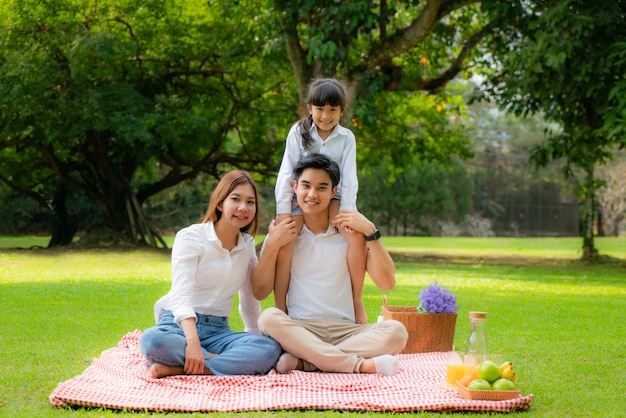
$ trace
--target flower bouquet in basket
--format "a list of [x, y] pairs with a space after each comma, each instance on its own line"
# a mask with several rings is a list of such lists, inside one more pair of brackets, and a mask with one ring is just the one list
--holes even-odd
[[434, 282], [422, 290], [419, 296], [420, 306], [389, 306], [386, 297], [383, 295], [383, 319], [394, 319], [404, 323], [409, 335], [403, 354], [414, 353], [444, 351], [452, 351], [458, 306], [456, 304], [457, 297], [446, 288], [442, 288], [438, 283]]

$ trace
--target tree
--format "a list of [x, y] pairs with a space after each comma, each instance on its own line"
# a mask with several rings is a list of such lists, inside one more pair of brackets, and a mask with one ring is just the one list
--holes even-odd
[[623, 218], [626, 211], [626, 159], [599, 167], [598, 172], [598, 177], [603, 180], [604, 184], [597, 189], [596, 195], [602, 217], [604, 231], [606, 235], [619, 236], [619, 223]]
[[[401, 2], [391, 1], [362, 1], [340, 2], [332, 0], [317, 1], [307, 0], [296, 1], [272, 0], [270, 5], [280, 25], [281, 33], [297, 84], [300, 102], [304, 101], [307, 85], [315, 76], [335, 76], [347, 82], [356, 98], [352, 121], [359, 140], [359, 157], [361, 162], [374, 165], [384, 156], [389, 156], [389, 163], [404, 169], [419, 161], [438, 161], [448, 163], [453, 152], [465, 158], [471, 154], [467, 137], [459, 135], [450, 123], [444, 119], [463, 113], [463, 104], [453, 99], [449, 101], [445, 86], [459, 74], [469, 75], [468, 67], [476, 47], [490, 32], [490, 28], [499, 17], [487, 22], [479, 1], [453, 0], [445, 1], [437, 0]], [[424, 98], [431, 101], [433, 109], [438, 109], [440, 116], [421, 106]], [[413, 116], [413, 123], [406, 123], [407, 115]]]
[[[585, 233], [583, 239], [583, 259], [592, 260], [597, 256], [593, 235], [594, 197], [598, 184], [595, 178], [595, 166], [611, 159], [611, 148], [626, 146], [624, 131], [614, 130], [612, 135], [607, 134], [607, 113], [617, 84], [626, 73], [625, 61], [617, 58], [613, 51], [626, 40], [626, 3], [620, 0], [597, 2], [577, 0], [555, 0], [550, 2], [530, 1], [517, 3], [516, 15], [509, 25], [502, 25], [491, 39], [490, 49], [494, 54], [488, 57], [499, 64], [497, 73], [484, 83], [484, 92], [493, 97], [505, 108], [519, 115], [543, 114], [546, 119], [560, 124], [561, 129], [550, 134], [545, 142], [534, 149], [532, 159], [538, 167], [544, 166], [551, 160], [564, 159], [563, 171], [566, 177], [573, 175], [576, 166], [585, 173], [584, 185], [585, 195]], [[500, 15], [503, 6], [493, 2], [491, 11]], [[624, 106], [623, 99], [614, 100], [613, 106]]]
[[565, 180], [561, 174], [559, 161], [553, 161], [548, 166], [535, 170], [529, 170], [529, 158], [532, 149], [544, 141], [544, 130], [553, 127], [555, 123], [546, 123], [540, 115], [523, 118], [502, 110], [492, 103], [480, 102], [469, 105], [468, 120], [465, 124], [468, 135], [472, 138], [474, 157], [462, 162], [474, 182], [474, 203], [472, 214], [493, 220], [493, 231], [498, 235], [508, 234], [539, 235], [575, 235], [579, 233], [576, 202], [574, 191], [577, 185], [572, 179]]
[[262, 174], [272, 174], [277, 163], [278, 143], [274, 129], [290, 121], [288, 73], [270, 49], [266, 23], [253, 1], [216, 2], [208, 7], [205, 2], [176, 0], [169, 1], [103, 0], [88, 2], [72, 0], [4, 2], [0, 8], [0, 24], [4, 32], [0, 48], [0, 181], [51, 210], [55, 217], [50, 245], [71, 243], [78, 221], [71, 216], [73, 201], [68, 196], [81, 194], [93, 202], [100, 212], [101, 226], [136, 241], [165, 245], [144, 215], [144, 204], [152, 196], [179, 183], [192, 180], [202, 173], [215, 177], [235, 166]]
[[398, 173], [390, 172], [390, 167], [385, 159], [377, 165], [361, 171], [360, 175], [361, 183], [365, 185], [359, 190], [359, 209], [373, 217], [378, 225], [385, 227], [388, 234], [395, 235], [431, 234], [438, 221], [460, 222], [470, 210], [472, 189], [471, 181], [462, 165], [455, 160], [448, 168], [434, 163], [415, 164], [408, 169]]

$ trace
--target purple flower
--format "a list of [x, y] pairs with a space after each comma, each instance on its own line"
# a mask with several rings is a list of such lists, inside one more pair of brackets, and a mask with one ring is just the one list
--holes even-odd
[[437, 281], [422, 290], [419, 296], [420, 304], [418, 308], [418, 312], [431, 313], [456, 313], [458, 306], [456, 305], [457, 297], [448, 290], [448, 288], [441, 288]]

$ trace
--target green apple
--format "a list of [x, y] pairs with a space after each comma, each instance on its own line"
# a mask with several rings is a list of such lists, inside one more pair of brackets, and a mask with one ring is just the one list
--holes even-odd
[[494, 382], [492, 386], [494, 390], [517, 390], [517, 387], [515, 383], [510, 380], [506, 378], [500, 378]]
[[488, 381], [489, 383], [493, 383], [501, 377], [500, 372], [499, 366], [495, 362], [487, 360], [482, 363], [479, 368], [478, 373], [479, 378]]
[[492, 388], [489, 382], [483, 379], [478, 379], [471, 381], [468, 386], [469, 391], [470, 390], [492, 390]]

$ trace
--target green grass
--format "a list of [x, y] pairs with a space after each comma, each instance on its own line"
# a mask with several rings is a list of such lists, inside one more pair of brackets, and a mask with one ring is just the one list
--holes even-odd
[[[599, 238], [596, 244], [602, 253], [616, 258], [591, 267], [577, 261], [581, 239], [529, 239], [405, 238], [387, 237], [384, 242], [397, 256], [397, 288], [387, 294], [391, 305], [416, 305], [420, 289], [435, 280], [448, 287], [458, 296], [460, 308], [455, 339], [456, 349], [464, 349], [469, 330], [468, 310], [488, 311], [488, 333], [490, 349], [515, 362], [522, 394], [535, 394], [530, 411], [518, 414], [525, 417], [619, 417], [626, 408], [623, 385], [626, 380], [626, 238]], [[103, 351], [114, 346], [125, 333], [153, 325], [152, 308], [155, 301], [170, 288], [169, 252], [162, 250], [13, 250], [6, 247], [30, 247], [36, 239], [7, 240], [0, 238], [0, 278], [0, 302], [3, 310], [0, 324], [0, 416], [16, 417], [109, 417], [143, 415], [138, 413], [89, 409], [59, 409], [50, 405], [47, 398], [58, 383], [80, 374]], [[315, 411], [278, 411], [274, 412], [209, 414], [218, 417], [272, 416], [347, 417], [402, 415], [437, 417], [450, 414], [434, 413], [392, 414]], [[371, 322], [380, 314], [382, 294], [368, 281], [365, 290], [365, 302]], [[232, 322], [233, 328], [242, 329], [241, 320], [235, 312]], [[159, 416], [205, 416], [201, 414], [155, 414]], [[462, 416], [484, 416], [477, 413], [463, 413]]]

